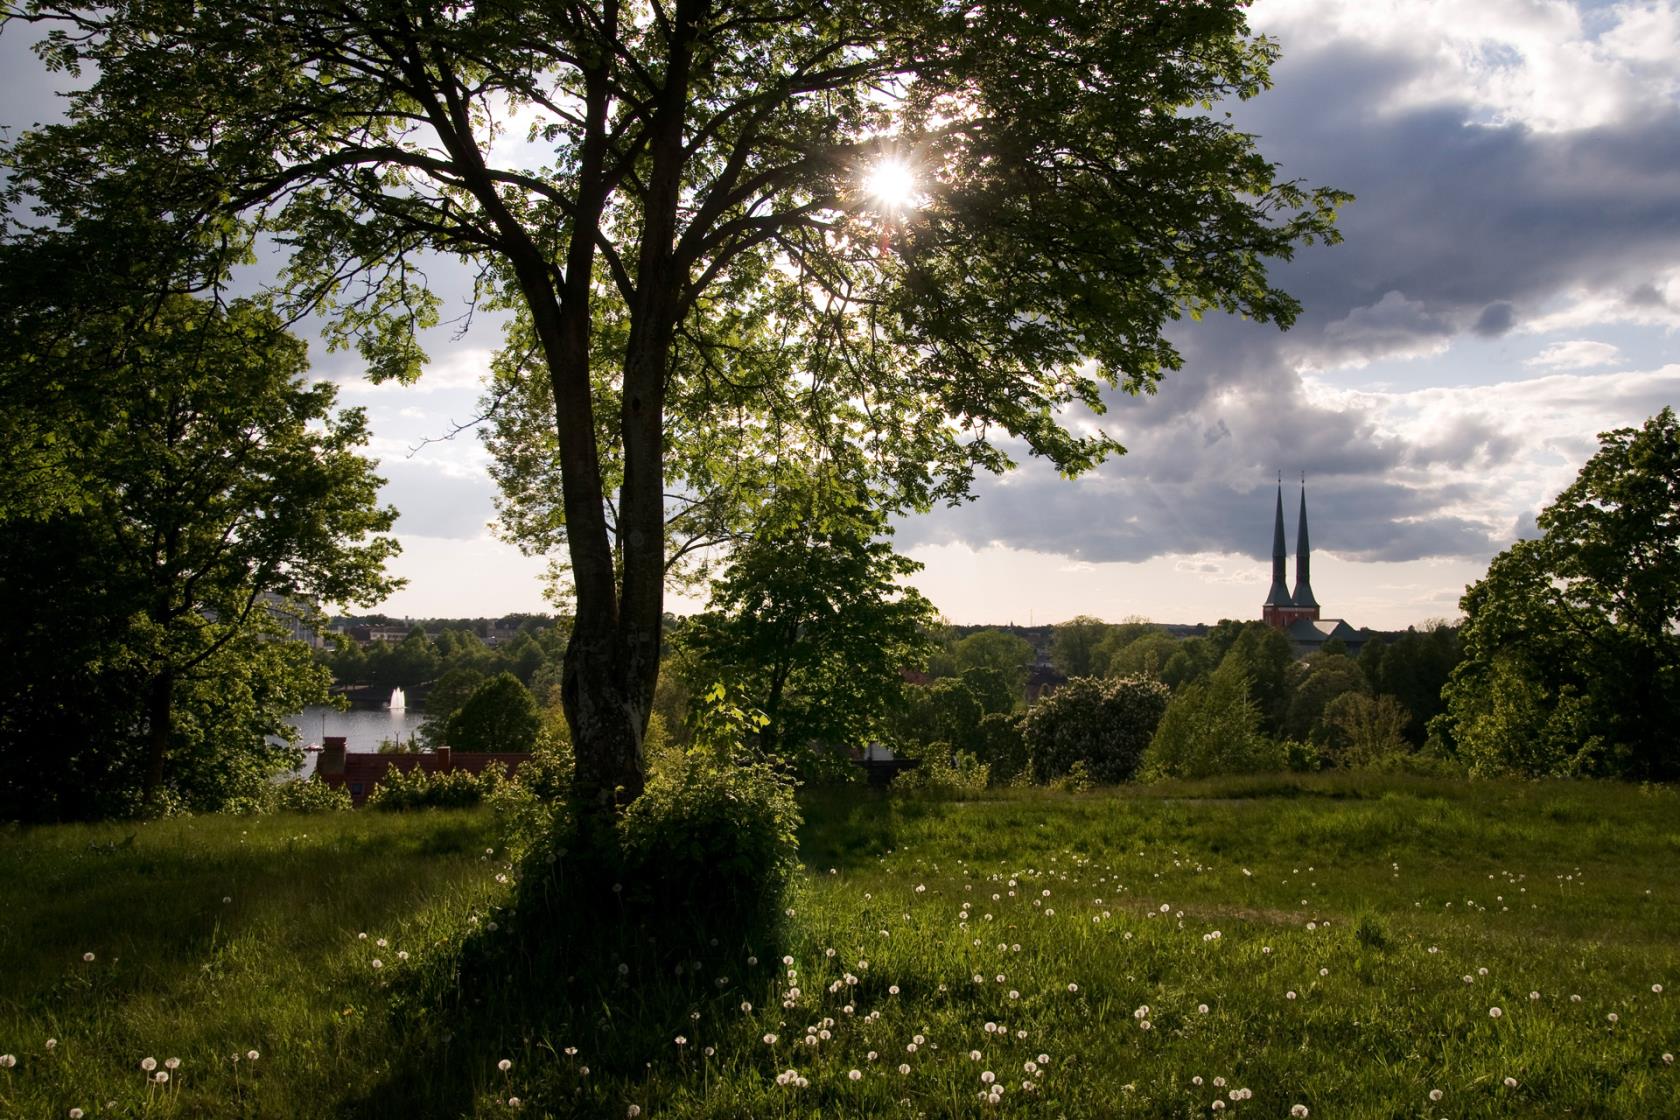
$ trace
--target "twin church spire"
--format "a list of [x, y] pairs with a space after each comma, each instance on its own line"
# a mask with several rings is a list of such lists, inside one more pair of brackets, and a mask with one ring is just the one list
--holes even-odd
[[1286, 580], [1287, 555], [1280, 474], [1278, 485], [1275, 514], [1271, 588], [1263, 607], [1263, 620], [1282, 629], [1301, 618], [1318, 620], [1320, 608], [1310, 586], [1310, 548], [1303, 476], [1299, 508], [1296, 556], [1296, 584], [1293, 593], [1288, 590]]

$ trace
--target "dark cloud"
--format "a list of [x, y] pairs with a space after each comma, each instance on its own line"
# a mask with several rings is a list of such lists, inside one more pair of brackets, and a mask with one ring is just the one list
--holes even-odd
[[1509, 301], [1499, 301], [1484, 308], [1472, 327], [1473, 332], [1482, 337], [1493, 338], [1502, 336], [1515, 325], [1514, 306]]

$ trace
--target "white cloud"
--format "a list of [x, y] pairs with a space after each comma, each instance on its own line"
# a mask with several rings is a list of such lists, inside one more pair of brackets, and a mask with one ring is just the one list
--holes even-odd
[[1579, 7], [1564, 0], [1396, 0], [1349, 3], [1345, 0], [1258, 0], [1250, 17], [1257, 30], [1278, 34], [1286, 49], [1320, 46], [1346, 40], [1408, 58], [1416, 72], [1377, 112], [1392, 113], [1427, 106], [1462, 104], [1472, 107], [1470, 123], [1519, 124], [1542, 133], [1607, 125], [1640, 114], [1654, 101], [1671, 101], [1680, 90], [1680, 20], [1671, 4], [1627, 2], [1602, 9], [1585, 19]]
[[375, 384], [361, 376], [359, 369], [353, 369], [338, 381], [341, 395], [368, 398], [390, 397], [407, 394], [429, 394], [441, 391], [478, 389], [484, 385], [488, 377], [494, 353], [489, 347], [456, 344], [434, 347], [434, 354], [419, 380], [411, 385], [390, 381]]
[[1646, 282], [1623, 288], [1596, 288], [1576, 287], [1559, 297], [1552, 308], [1522, 322], [1518, 329], [1524, 333], [1549, 333], [1609, 324], [1623, 324], [1680, 330], [1680, 268], [1654, 276]]
[[1565, 371], [1597, 368], [1615, 363], [1621, 357], [1619, 348], [1611, 344], [1581, 339], [1556, 342], [1524, 361], [1525, 366]]
[[1322, 342], [1312, 348], [1318, 352], [1301, 363], [1301, 369], [1325, 368], [1326, 357], [1329, 366], [1362, 367], [1372, 361], [1383, 359], [1403, 359], [1435, 356], [1446, 350], [1456, 329], [1454, 324], [1428, 310], [1421, 301], [1409, 299], [1400, 291], [1390, 290], [1375, 304], [1354, 309], [1324, 329]]

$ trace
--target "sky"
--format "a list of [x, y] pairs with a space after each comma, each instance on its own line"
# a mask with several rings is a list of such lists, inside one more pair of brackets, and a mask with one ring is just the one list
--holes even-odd
[[[926, 566], [913, 581], [952, 622], [1044, 624], [1078, 615], [1184, 623], [1257, 618], [1269, 586], [1274, 501], [1281, 473], [1292, 571], [1296, 510], [1304, 474], [1312, 541], [1312, 585], [1325, 616], [1386, 630], [1458, 615], [1458, 599], [1498, 551], [1535, 530], [1534, 518], [1597, 448], [1597, 432], [1638, 424], [1680, 395], [1680, 4], [1550, 0], [1257, 0], [1250, 25], [1282, 46], [1271, 90], [1230, 110], [1284, 177], [1349, 190], [1357, 199], [1341, 213], [1342, 245], [1305, 249], [1271, 273], [1305, 308], [1291, 331], [1216, 317], [1171, 328], [1185, 363], [1147, 397], [1112, 394], [1103, 424], [1129, 451], [1074, 482], [1029, 461], [1006, 477], [981, 480], [972, 503], [899, 520], [896, 546]], [[409, 584], [378, 608], [397, 617], [482, 616], [545, 608], [542, 564], [496, 538], [487, 454], [471, 430], [439, 439], [479, 414], [480, 381], [498, 337], [483, 316], [431, 332], [431, 368], [416, 386], [370, 386], [346, 358], [312, 342], [317, 372], [341, 383], [341, 402], [366, 407], [403, 554], [392, 566]], [[55, 114], [51, 79], [27, 55], [28, 32], [6, 31], [0, 50], [0, 125], [22, 127]], [[453, 309], [462, 309], [459, 282], [444, 281]], [[677, 612], [703, 605], [672, 596]]]

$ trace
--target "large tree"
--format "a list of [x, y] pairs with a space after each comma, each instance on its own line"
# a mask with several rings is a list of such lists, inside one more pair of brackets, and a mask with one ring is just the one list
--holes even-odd
[[335, 411], [332, 386], [304, 381], [306, 349], [263, 308], [242, 302], [223, 308], [177, 295], [149, 308], [114, 307], [101, 314], [50, 306], [8, 309], [61, 327], [7, 335], [8, 344], [32, 338], [35, 348], [0, 350], [2, 380], [35, 385], [28, 416], [49, 439], [59, 483], [38, 494], [34, 510], [8, 519], [0, 552], [0, 592], [13, 611], [0, 651], [6, 702], [0, 715], [0, 795], [16, 815], [86, 815], [174, 797], [192, 807], [211, 807], [265, 779], [284, 759], [267, 738], [292, 734], [285, 717], [326, 697], [327, 674], [292, 637], [295, 625], [320, 626], [319, 603], [376, 600], [396, 586], [382, 568], [396, 544], [385, 536], [396, 515], [376, 503], [380, 480], [358, 450], [367, 433], [359, 410]]
[[1601, 433], [1599, 449], [1575, 479], [1539, 516], [1540, 539], [1520, 541], [1493, 559], [1486, 577], [1469, 588], [1460, 603], [1467, 617], [1458, 635], [1463, 655], [1444, 691], [1444, 730], [1451, 731], [1461, 755], [1479, 772], [1543, 774], [1599, 773], [1658, 780], [1680, 777], [1674, 730], [1680, 722], [1680, 423], [1670, 407], [1640, 426]]
[[[47, 44], [48, 61], [97, 74], [63, 125], [24, 136], [9, 152], [14, 198], [32, 195], [54, 221], [116, 223], [137, 210], [179, 219], [198, 234], [160, 242], [215, 270], [259, 231], [288, 251], [286, 278], [297, 307], [327, 312], [338, 340], [359, 344], [378, 376], [414, 376], [423, 360], [413, 331], [437, 316], [418, 255], [428, 250], [459, 256], [479, 269], [481, 296], [516, 315], [501, 365], [519, 384], [541, 379], [551, 402], [559, 518], [577, 607], [563, 686], [582, 800], [604, 810], [639, 795], [645, 775], [641, 744], [656, 683], [671, 506], [726, 504], [733, 474], [702, 449], [725, 427], [738, 460], [758, 445], [880, 476], [912, 505], [964, 494], [974, 469], [1007, 466], [1006, 439], [1074, 474], [1119, 448], [1106, 434], [1066, 422], [1100, 406], [1105, 385], [1145, 391], [1181, 359], [1161, 333], [1167, 320], [1215, 309], [1288, 325], [1298, 305], [1266, 280], [1265, 263], [1312, 239], [1330, 240], [1338, 192], [1286, 182], [1214, 103], [1262, 90], [1277, 48], [1248, 32], [1240, 0], [948, 4], [945, 0], [562, 0], [553, 3], [297, 0], [290, 3], [26, 0], [14, 10], [68, 31]], [[865, 190], [870, 169], [900, 159], [914, 190]]]

